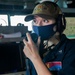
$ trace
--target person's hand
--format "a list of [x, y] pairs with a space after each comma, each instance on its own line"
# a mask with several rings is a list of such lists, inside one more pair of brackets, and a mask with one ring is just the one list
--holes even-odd
[[23, 41], [25, 45], [23, 51], [26, 56], [27, 57], [31, 60], [36, 59], [39, 57], [39, 52], [38, 54], [40, 42], [40, 37], [38, 37], [38, 40], [36, 44], [34, 43], [29, 33], [26, 33], [26, 34], [28, 41], [27, 41], [24, 39]]

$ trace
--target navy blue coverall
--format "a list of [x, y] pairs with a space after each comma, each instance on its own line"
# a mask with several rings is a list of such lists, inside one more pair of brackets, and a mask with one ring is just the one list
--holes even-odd
[[[63, 34], [60, 42], [55, 46], [53, 50], [48, 53], [43, 59], [44, 64], [47, 66], [50, 71], [51, 73], [52, 71], [53, 75], [75, 75], [75, 41], [67, 39], [65, 35]], [[37, 75], [36, 71], [31, 61], [29, 59], [28, 66], [29, 64], [29, 68], [30, 69], [26, 70], [26, 75]]]

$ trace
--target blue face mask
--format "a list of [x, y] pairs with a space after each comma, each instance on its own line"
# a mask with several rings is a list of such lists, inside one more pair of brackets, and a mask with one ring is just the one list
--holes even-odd
[[53, 30], [53, 29], [56, 24], [49, 24], [51, 25], [41, 26], [35, 26], [33, 25], [32, 29], [33, 27], [33, 32], [37, 34], [37, 35], [41, 37], [41, 40], [46, 40], [53, 36], [54, 35], [56, 31]]

